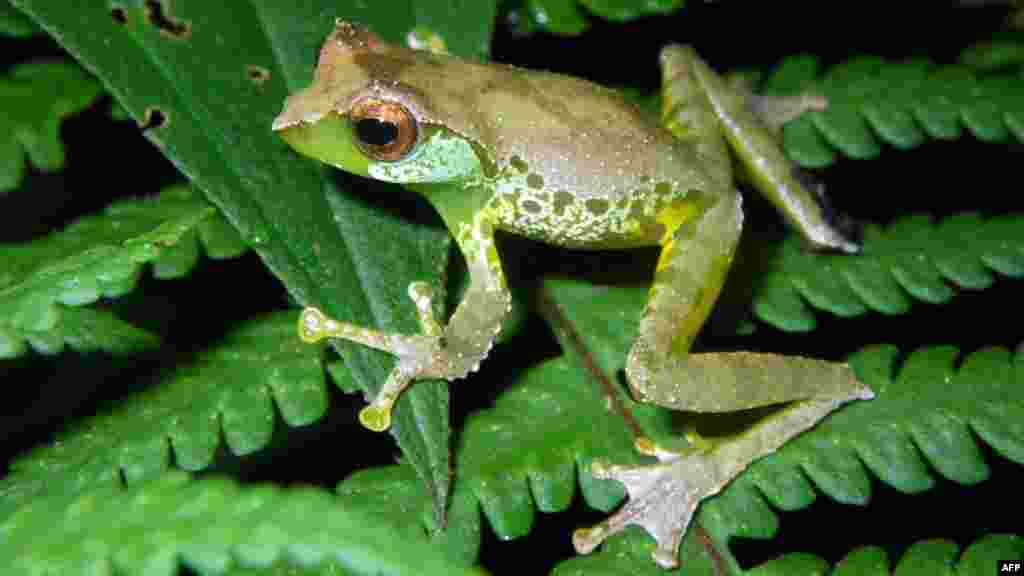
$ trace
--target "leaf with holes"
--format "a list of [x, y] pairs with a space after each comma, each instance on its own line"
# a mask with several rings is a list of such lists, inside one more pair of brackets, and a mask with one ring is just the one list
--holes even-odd
[[243, 325], [206, 350], [161, 377], [143, 392], [119, 402], [113, 410], [77, 423], [51, 445], [41, 447], [12, 463], [10, 473], [0, 484], [0, 517], [52, 492], [75, 493], [116, 481], [121, 474], [131, 483], [156, 476], [173, 463], [184, 470], [196, 471], [210, 466], [222, 441], [236, 455], [248, 454], [268, 445], [275, 421], [274, 405], [288, 426], [303, 426], [322, 418], [327, 402], [320, 348], [303, 344], [292, 336], [298, 315], [290, 311]]
[[126, 488], [116, 483], [84, 493], [53, 491], [0, 522], [0, 562], [10, 576], [48, 573], [84, 576], [110, 572], [170, 576], [186, 566], [203, 574], [229, 574], [237, 564], [258, 569], [284, 563], [309, 569], [320, 566], [345, 568], [344, 574], [442, 575], [471, 573], [446, 561], [440, 552], [416, 540], [394, 540], [388, 527], [370, 515], [339, 506], [336, 498], [320, 489], [304, 488], [283, 490], [272, 486], [239, 486], [233, 482], [217, 479], [193, 480], [178, 471]]
[[[411, 281], [433, 280], [437, 294], [448, 253], [448, 235], [443, 229], [415, 224], [342, 189], [330, 171], [291, 152], [269, 129], [286, 96], [309, 84], [318, 50], [339, 17], [363, 23], [388, 40], [399, 42], [412, 30], [435, 33], [457, 55], [485, 57], [496, 8], [494, 1], [464, 0], [439, 4], [402, 0], [387, 2], [320, 0], [302, 3], [267, 1], [187, 3], [156, 0], [89, 0], [72, 4], [35, 0], [15, 0], [14, 5], [26, 11], [94, 72], [135, 119], [149, 128], [144, 133], [221, 209], [300, 304], [316, 306], [330, 315], [361, 325], [408, 333], [418, 330], [414, 309], [405, 292]], [[448, 392], [446, 386], [421, 384], [401, 396], [391, 430], [405, 454], [431, 487], [440, 514], [448, 488]], [[387, 354], [340, 342], [336, 346], [362, 389], [372, 394], [383, 384], [394, 360]]]
[[26, 170], [26, 157], [40, 170], [53, 172], [62, 169], [64, 162], [64, 151], [59, 132], [61, 122], [68, 116], [87, 108], [102, 92], [100, 83], [72, 62], [55, 61], [51, 62], [28, 62], [15, 65], [0, 80], [0, 110], [5, 111], [0, 118], [0, 168], [0, 194], [8, 192], [20, 185]]
[[[91, 304], [104, 297], [118, 297], [134, 289], [145, 263], [152, 263], [154, 275], [161, 278], [176, 278], [185, 275], [194, 267], [200, 255], [200, 243], [213, 257], [232, 257], [245, 250], [236, 233], [221, 219], [214, 208], [186, 187], [174, 187], [163, 191], [157, 198], [121, 201], [110, 206], [101, 214], [80, 219], [62, 231], [26, 244], [0, 246], [0, 358], [25, 354], [29, 343], [38, 351], [53, 354], [61, 351], [65, 342], [85, 342], [80, 333], [76, 338], [75, 320], [80, 326], [86, 318], [80, 313], [68, 322], [61, 318], [67, 307]], [[124, 326], [116, 327], [108, 314], [104, 321], [93, 313], [94, 328], [120, 331], [127, 336]], [[109, 350], [117, 350], [117, 343], [106, 338], [108, 346], [97, 346]], [[106, 340], [102, 334], [95, 334], [95, 344], [101, 344]]]

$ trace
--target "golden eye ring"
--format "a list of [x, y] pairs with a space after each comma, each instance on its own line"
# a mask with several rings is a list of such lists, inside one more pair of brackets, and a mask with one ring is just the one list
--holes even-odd
[[348, 114], [354, 130], [357, 144], [362, 152], [371, 159], [388, 162], [394, 162], [405, 158], [414, 148], [418, 139], [418, 128], [416, 119], [409, 110], [399, 103], [373, 98], [366, 98], [354, 104]]

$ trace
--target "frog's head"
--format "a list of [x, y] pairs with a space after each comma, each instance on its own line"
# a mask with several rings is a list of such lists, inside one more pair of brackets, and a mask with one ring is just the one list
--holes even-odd
[[387, 44], [363, 28], [339, 21], [321, 51], [312, 85], [288, 98], [282, 111], [271, 126], [291, 147], [301, 153], [354, 174], [403, 184], [445, 182], [469, 177], [481, 169], [480, 159], [470, 140], [448, 129], [434, 118], [430, 101], [424, 91], [401, 81], [402, 71], [410, 67], [434, 67], [442, 76], [447, 57]]

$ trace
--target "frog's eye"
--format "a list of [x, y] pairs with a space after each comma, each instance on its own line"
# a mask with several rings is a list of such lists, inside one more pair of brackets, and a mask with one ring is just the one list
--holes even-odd
[[398, 103], [370, 98], [355, 103], [348, 114], [353, 126], [358, 146], [365, 155], [375, 160], [391, 162], [402, 159], [410, 153], [417, 141], [417, 121], [405, 107]]

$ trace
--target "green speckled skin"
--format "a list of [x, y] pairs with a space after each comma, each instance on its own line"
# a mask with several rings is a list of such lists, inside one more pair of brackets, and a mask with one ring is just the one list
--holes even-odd
[[[493, 234], [499, 229], [561, 246], [590, 250], [661, 245], [661, 254], [637, 339], [625, 364], [628, 382], [637, 399], [680, 410], [723, 412], [798, 400], [790, 407], [741, 437], [718, 443], [699, 442], [695, 453], [669, 454], [644, 440], [641, 447], [665, 462], [649, 469], [603, 468], [595, 472], [625, 482], [631, 501], [617, 514], [594, 529], [577, 531], [574, 542], [584, 552], [630, 523], [641, 525], [659, 541], [654, 560], [664, 567], [674, 566], [679, 541], [699, 500], [718, 491], [753, 459], [773, 450], [847, 401], [872, 395], [845, 366], [809, 359], [750, 353], [690, 354], [689, 347], [711, 310], [730, 267], [744, 219], [729, 152], [738, 159], [741, 172], [813, 245], [852, 252], [857, 249], [826, 222], [813, 194], [801, 185], [779, 146], [775, 129], [787, 118], [824, 103], [815, 98], [762, 99], [726, 84], [687, 47], [669, 45], [662, 53], [664, 107], [661, 120], [648, 118], [614, 91], [575, 78], [495, 64], [483, 64], [388, 44], [359, 27], [340, 21], [322, 49], [312, 86], [290, 97], [272, 127], [297, 151], [355, 174], [401, 184], [423, 195], [439, 212], [466, 258], [472, 282], [446, 325], [431, 316], [430, 292], [419, 282], [409, 288], [424, 332], [416, 335], [387, 334], [326, 318], [315, 309], [306, 309], [300, 321], [300, 336], [309, 341], [327, 337], [345, 338], [391, 352], [399, 359], [383, 390], [359, 416], [374, 431], [388, 428], [391, 408], [404, 387], [420, 378], [460, 378], [477, 368], [491, 348], [511, 304]], [[349, 114], [369, 102], [384, 102], [405, 109], [415, 129], [415, 143], [400, 159], [376, 160], [364, 154]]]

